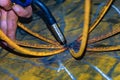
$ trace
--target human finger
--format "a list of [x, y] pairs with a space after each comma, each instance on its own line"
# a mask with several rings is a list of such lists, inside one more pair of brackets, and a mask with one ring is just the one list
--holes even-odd
[[12, 10], [8, 11], [7, 18], [8, 16], [7, 21], [7, 25], [8, 23], [7, 30], [7, 35], [10, 39], [15, 40], [15, 36], [16, 32], [17, 24], [18, 17], [17, 16], [14, 12], [15, 11]]
[[24, 8], [19, 5], [16, 4], [12, 7], [13, 9], [16, 13], [18, 16], [28, 18], [32, 15], [32, 7], [30, 6]]
[[1, 14], [0, 19], [0, 27], [2, 31], [6, 34], [7, 34], [7, 12], [5, 10], [1, 9], [0, 10]]
[[5, 8], [3, 9], [7, 10], [11, 9], [12, 4], [11, 1], [12, 0], [0, 0], [0, 7]]
[[[0, 10], [0, 29], [4, 32], [2, 33], [7, 34], [7, 12], [5, 10], [1, 9]], [[8, 45], [4, 42], [1, 42], [5, 45]]]

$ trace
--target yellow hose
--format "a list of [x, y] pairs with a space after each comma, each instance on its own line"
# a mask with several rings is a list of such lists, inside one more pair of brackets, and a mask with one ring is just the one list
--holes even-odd
[[66, 48], [62, 48], [60, 49], [47, 52], [43, 51], [44, 52], [39, 52], [26, 49], [19, 46], [11, 40], [3, 33], [1, 29], [0, 30], [0, 35], [1, 33], [0, 39], [4, 40], [6, 43], [12, 47], [14, 51], [27, 55], [36, 56], [48, 56], [57, 54], [64, 51]]
[[91, 0], [85, 0], [85, 11], [84, 20], [84, 24], [82, 36], [81, 45], [77, 54], [72, 48], [69, 49], [71, 53], [72, 56], [77, 59], [78, 59], [79, 57], [80, 59], [83, 54], [85, 50], [87, 44], [88, 34], [89, 26], [90, 12], [90, 6]]
[[[102, 9], [99, 15], [96, 19], [92, 24], [90, 27], [89, 32], [90, 33], [96, 28], [94, 27], [98, 27], [97, 26], [106, 13], [110, 7], [113, 1], [114, 0], [108, 0], [108, 1], [104, 7]], [[82, 35], [80, 35], [77, 40], [78, 41], [80, 41], [82, 39]]]

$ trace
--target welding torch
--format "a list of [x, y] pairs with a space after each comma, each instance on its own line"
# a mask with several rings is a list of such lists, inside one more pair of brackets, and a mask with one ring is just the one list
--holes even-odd
[[51, 12], [46, 5], [42, 2], [40, 1], [42, 0], [11, 0], [13, 4], [14, 3], [20, 5], [23, 7], [26, 7], [33, 3], [34, 4], [37, 6], [38, 6], [38, 9], [39, 7], [42, 13], [42, 17], [41, 17], [45, 23], [47, 27], [51, 33], [55, 38], [61, 45], [65, 45], [67, 42], [64, 35], [58, 25], [54, 17]]

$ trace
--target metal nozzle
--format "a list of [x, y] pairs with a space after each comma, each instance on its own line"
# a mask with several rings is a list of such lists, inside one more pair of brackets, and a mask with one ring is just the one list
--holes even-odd
[[57, 24], [56, 23], [54, 24], [49, 28], [53, 35], [60, 44], [62, 45], [66, 44], [66, 40], [62, 32], [61, 31], [61, 30]]
[[41, 13], [42, 15], [41, 16], [44, 21], [46, 24], [48, 28], [57, 41], [62, 45], [66, 44], [66, 40], [63, 33], [62, 32], [57, 23], [54, 17], [51, 12], [45, 4], [39, 0], [34, 0], [33, 2], [41, 9]]

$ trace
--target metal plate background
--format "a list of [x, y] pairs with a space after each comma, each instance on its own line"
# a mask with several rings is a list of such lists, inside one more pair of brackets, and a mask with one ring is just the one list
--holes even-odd
[[[38, 58], [22, 56], [15, 54], [11, 53], [0, 47], [0, 80], [119, 80], [120, 78], [120, 62], [119, 64], [120, 58], [120, 51], [104, 52], [87, 52], [86, 50], [86, 55], [80, 60], [76, 60], [72, 58], [69, 51], [66, 51], [60, 54], [48, 57], [42, 57]], [[60, 4], [56, 4], [54, 0], [43, 0], [52, 12], [59, 24], [66, 37], [68, 44], [72, 43], [82, 32], [83, 25], [84, 5], [84, 0], [66, 0], [64, 3]], [[115, 1], [111, 7], [108, 12], [94, 31], [91, 33], [89, 38], [93, 38], [93, 37], [102, 35], [113, 30], [115, 24], [120, 24], [120, 0], [115, 0]], [[29, 23], [25, 23], [26, 26], [30, 29], [49, 38], [54, 39], [43, 22], [39, 16], [35, 14], [35, 10], [33, 16], [33, 21]], [[108, 0], [92, 0], [91, 21], [91, 23], [95, 20], [99, 13], [102, 8]], [[89, 45], [90, 46], [105, 46], [116, 45], [120, 44], [120, 34], [119, 34], [112, 37], [102, 41]], [[35, 43], [41, 43], [46, 44], [42, 41], [39, 41], [39, 40], [20, 29], [18, 27], [17, 34], [17, 39], [20, 40], [26, 40]], [[43, 51], [46, 49], [40, 49]]]

